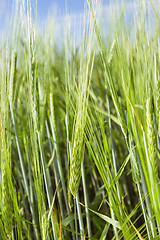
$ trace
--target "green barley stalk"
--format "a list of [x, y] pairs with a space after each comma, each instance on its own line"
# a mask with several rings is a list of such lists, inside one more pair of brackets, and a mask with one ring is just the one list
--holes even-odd
[[87, 226], [88, 234], [88, 238], [91, 238], [91, 220], [89, 210], [88, 211], [89, 202], [88, 200], [89, 198], [87, 190], [87, 186], [86, 181], [85, 173], [84, 160], [82, 160], [81, 163], [82, 179], [83, 188], [84, 196], [84, 202], [86, 207], [85, 212], [86, 210], [86, 218]]
[[56, 124], [55, 118], [54, 101], [53, 93], [50, 93], [50, 103], [51, 115], [49, 121], [50, 119], [50, 122], [52, 134], [54, 145], [55, 151], [56, 149], [57, 159], [57, 163], [59, 174], [61, 181], [62, 186], [64, 195], [65, 203], [67, 209], [68, 215], [70, 212], [68, 204], [67, 196], [67, 192], [65, 184], [65, 180], [63, 171], [61, 159], [59, 147], [58, 142], [58, 138]]
[[4, 240], [8, 240], [7, 235], [6, 237], [6, 233], [2, 222], [0, 219], [0, 239]]
[[[49, 181], [46, 170], [45, 162], [44, 158], [44, 154], [42, 148], [41, 138], [39, 132], [37, 132], [38, 136], [38, 140], [39, 146], [40, 154], [42, 165], [44, 179], [45, 187], [47, 195], [47, 198], [49, 209], [51, 208], [51, 195], [49, 187], [49, 183], [48, 183]], [[55, 221], [57, 218], [56, 214], [56, 210], [55, 207], [53, 208], [55, 212], [51, 217], [51, 222], [53, 231], [53, 235], [55, 240], [59, 238], [60, 237], [59, 228], [59, 227], [57, 223], [59, 221]], [[45, 229], [44, 226], [43, 229]]]
[[[18, 154], [20, 162], [21, 169], [24, 182], [24, 188], [27, 194], [29, 202], [31, 202], [31, 198], [29, 188], [27, 177], [26, 171], [25, 168], [24, 161], [22, 155], [20, 146], [18, 137], [16, 128], [14, 115], [12, 105], [10, 101], [10, 108], [12, 121], [15, 135], [16, 142]], [[30, 204], [30, 208], [33, 218], [33, 223], [35, 224], [37, 223], [35, 215], [36, 215], [35, 213], [35, 209], [34, 209], [32, 204]], [[34, 229], [37, 240], [38, 238], [38, 231], [36, 226], [34, 224]]]
[[[62, 220], [64, 219], [64, 208], [62, 202], [62, 195], [58, 187], [57, 194], [57, 195], [59, 203], [60, 209]], [[55, 182], [56, 186], [58, 186], [59, 178], [60, 180], [59, 176], [57, 164], [55, 161], [53, 165], [52, 163], [53, 172], [54, 170]], [[51, 140], [51, 138], [48, 125], [47, 121], [44, 123], [46, 124], [46, 128], [48, 140], [49, 143], [50, 153], [53, 154], [53, 146]]]
[[[151, 239], [150, 227], [148, 222], [148, 218], [145, 210], [145, 206], [144, 202], [141, 188], [140, 184], [141, 178], [142, 177], [140, 173], [139, 164], [138, 160], [137, 159], [136, 153], [136, 149], [133, 151], [131, 151], [133, 148], [133, 137], [131, 131], [129, 134], [129, 146], [130, 144], [131, 157], [130, 159], [131, 163], [132, 175], [133, 180], [137, 185], [137, 187], [139, 195], [140, 200], [143, 213], [144, 218], [146, 225], [147, 232], [149, 240], [150, 239]], [[128, 146], [128, 143], [127, 144]], [[143, 179], [142, 180], [143, 182]]]

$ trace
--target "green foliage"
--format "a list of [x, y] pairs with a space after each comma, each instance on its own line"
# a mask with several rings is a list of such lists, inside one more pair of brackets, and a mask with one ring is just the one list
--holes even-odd
[[[54, 39], [54, 21], [48, 22], [47, 28], [39, 30], [34, 18], [36, 11], [30, 1], [17, 1], [15, 3], [14, 22], [12, 28], [13, 37], [9, 36], [0, 47], [0, 142], [1, 146], [0, 163], [0, 239], [37, 239], [49, 240], [54, 239], [124, 239], [128, 240], [143, 239], [160, 239], [160, 191], [159, 187], [160, 133], [160, 85], [159, 30], [159, 16], [156, 8], [151, 5], [148, 9], [146, 1], [141, 2], [140, 12], [136, 12], [134, 31], [128, 27], [124, 16], [125, 5], [119, 15], [118, 20], [112, 16], [112, 34], [107, 35], [107, 38], [103, 36], [105, 30], [100, 25], [100, 17], [96, 11], [97, 1], [87, 0], [89, 11], [84, 17], [84, 29], [81, 42], [78, 46], [70, 32], [69, 23], [65, 28], [64, 40], [59, 48]], [[147, 18], [151, 6], [155, 13], [158, 20], [153, 28], [154, 18]], [[151, 24], [152, 32], [148, 29]]]

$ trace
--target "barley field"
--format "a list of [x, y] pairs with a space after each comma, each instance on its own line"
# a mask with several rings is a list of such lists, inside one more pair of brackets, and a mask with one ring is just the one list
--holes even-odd
[[110, 27], [106, 35], [107, 27], [103, 21], [98, 1], [86, 0], [86, 5], [81, 36], [77, 43], [76, 36], [78, 30], [72, 33], [69, 22], [65, 22], [61, 31], [62, 39], [58, 43], [55, 30], [56, 18], [46, 20], [44, 29], [39, 26], [36, 7], [39, 1], [21, 0], [15, 0], [12, 12], [12, 24], [5, 29], [1, 39], [0, 48], [0, 217], [0, 239], [5, 240], [52, 240], [71, 239], [112, 240], [160, 239], [160, 66], [160, 18], [158, 1], [139, 0], [139, 7], [135, 11], [131, 23], [128, 22], [125, 9], [127, 2], [121, 3], [117, 14], [114, 8]]

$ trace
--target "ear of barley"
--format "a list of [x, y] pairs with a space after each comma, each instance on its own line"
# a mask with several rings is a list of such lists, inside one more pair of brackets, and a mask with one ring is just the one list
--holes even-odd
[[[85, 49], [83, 44], [81, 55], [80, 64], [79, 86], [78, 100], [77, 102], [75, 119], [75, 123], [72, 134], [72, 149], [70, 161], [70, 169], [69, 188], [73, 196], [76, 197], [78, 190], [81, 178], [81, 156], [83, 144], [85, 128], [87, 113], [88, 104], [89, 92], [92, 74], [94, 63], [95, 52], [92, 53], [91, 42], [92, 44], [93, 31], [93, 27], [91, 23], [90, 21], [89, 32], [89, 34], [87, 46], [87, 57], [85, 62], [84, 57], [84, 55]], [[85, 41], [82, 43], [85, 44]]]
[[136, 158], [135, 153], [136, 152], [132, 151], [130, 161], [131, 159], [131, 163], [132, 173], [133, 180], [135, 183], [139, 183], [141, 181], [141, 177], [139, 168], [138, 163]]
[[5, 135], [3, 129], [1, 131], [1, 137], [2, 147], [3, 151], [1, 151], [1, 171], [2, 177], [1, 175], [2, 186], [2, 190], [1, 188], [2, 194], [2, 217], [4, 224], [5, 230], [7, 234], [7, 235], [10, 239], [11, 235], [13, 222], [13, 206], [11, 192], [10, 193], [11, 186], [9, 185], [10, 181], [11, 173], [10, 168], [10, 164], [6, 147]]
[[[129, 140], [130, 146], [131, 156], [130, 160], [131, 164], [132, 174], [133, 181], [136, 183], [138, 183], [142, 180], [141, 179], [140, 171], [138, 163], [136, 156], [136, 149], [133, 150], [134, 147], [133, 138], [131, 131], [129, 130]], [[128, 121], [128, 125], [129, 129], [130, 129], [130, 121]]]
[[158, 133], [160, 137], [160, 79], [158, 78], [156, 82], [156, 114], [158, 125]]
[[75, 197], [78, 191], [80, 181], [81, 177], [81, 155], [83, 140], [83, 133], [82, 128], [83, 128], [82, 124], [81, 113], [80, 111], [77, 116], [77, 120], [75, 128], [75, 133], [74, 137], [72, 150], [70, 164], [70, 173], [69, 188], [73, 196]]
[[13, 223], [13, 209], [12, 198], [9, 191], [8, 180], [8, 173], [6, 169], [4, 168], [3, 167], [2, 174], [2, 216], [4, 224], [4, 226], [6, 233], [9, 238], [11, 238], [11, 235]]
[[154, 174], [154, 175], [156, 178], [158, 174], [157, 163], [157, 149], [155, 133], [154, 128], [153, 112], [152, 101], [151, 91], [149, 91], [149, 97], [147, 98], [146, 105], [146, 111], [147, 135], [148, 149], [149, 157]]
[[11, 66], [10, 81], [10, 85], [9, 94], [10, 100], [12, 103], [14, 95], [15, 81], [16, 66], [17, 58], [17, 54], [15, 50], [12, 51]]

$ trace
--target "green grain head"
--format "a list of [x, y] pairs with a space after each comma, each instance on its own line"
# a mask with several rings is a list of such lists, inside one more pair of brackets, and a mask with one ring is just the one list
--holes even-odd
[[152, 101], [151, 90], [149, 93], [149, 97], [147, 98], [146, 105], [146, 117], [147, 129], [147, 133], [148, 149], [149, 157], [151, 164], [152, 167], [155, 175], [157, 176], [158, 172], [157, 155], [157, 150], [156, 137], [154, 129], [153, 111]]
[[77, 117], [77, 121], [76, 123], [74, 135], [73, 146], [71, 155], [70, 166], [70, 175], [69, 184], [69, 188], [73, 196], [75, 197], [78, 191], [79, 186], [81, 177], [81, 155], [83, 140], [83, 129], [82, 124], [81, 113], [79, 113]]
[[158, 77], [156, 84], [156, 114], [158, 125], [158, 133], [160, 137], [160, 80]]
[[15, 80], [16, 70], [17, 54], [15, 50], [12, 51], [11, 66], [10, 81], [10, 85], [9, 94], [10, 100], [12, 103], [14, 96]]
[[131, 166], [132, 172], [133, 181], [136, 183], [140, 182], [141, 181], [141, 177], [139, 168], [137, 159], [136, 158], [135, 153], [133, 150], [131, 154], [131, 160], [130, 158], [131, 162]]
[[13, 224], [13, 210], [12, 197], [11, 197], [9, 189], [10, 189], [10, 186], [8, 186], [8, 172], [6, 168], [4, 167], [2, 170], [2, 218], [4, 223], [4, 227], [7, 235], [11, 240], [11, 235]]

